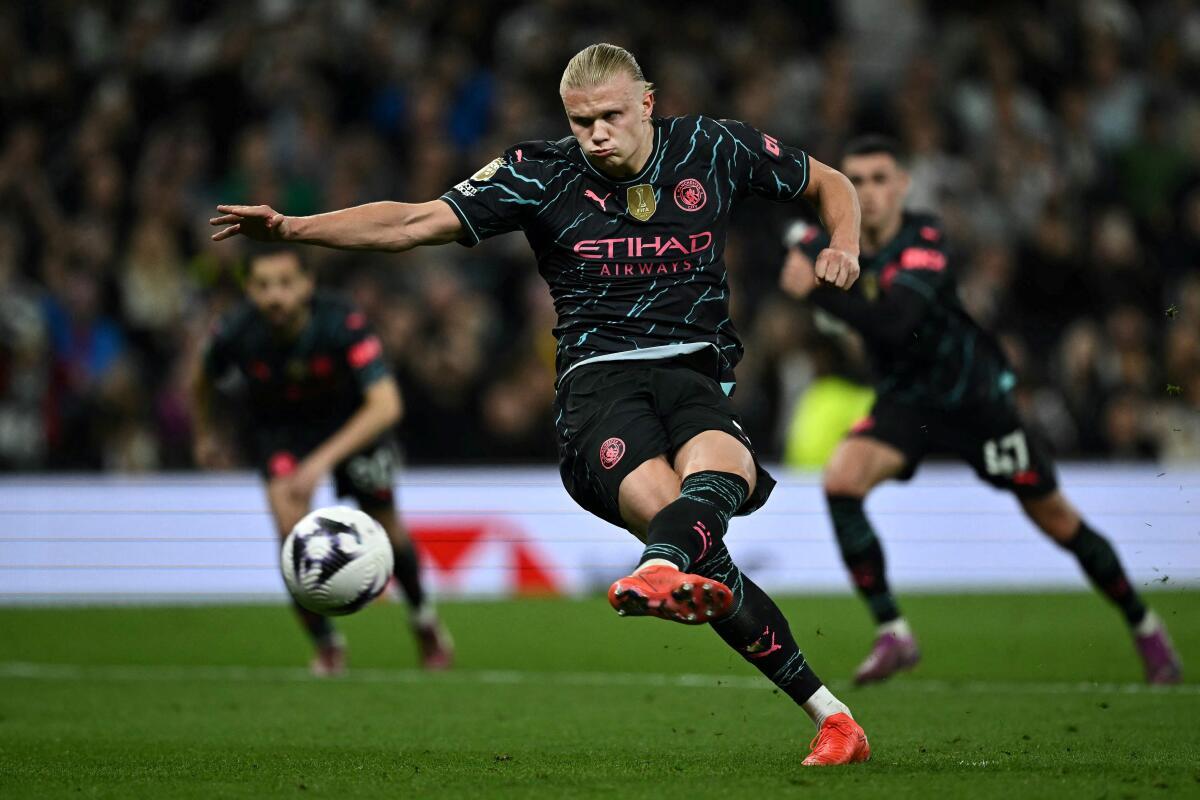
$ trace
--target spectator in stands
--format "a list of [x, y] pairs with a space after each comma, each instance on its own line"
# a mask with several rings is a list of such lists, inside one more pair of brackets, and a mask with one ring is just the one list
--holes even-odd
[[[1183, 304], [1176, 286], [1200, 267], [1200, 96], [1190, 77], [1200, 65], [1195, 5], [1164, 0], [1142, 3], [1061, 2], [1034, 27], [980, 8], [927, 3], [922, 12], [870, 3], [758, 3], [720, 9], [681, 28], [672, 4], [646, 4], [635, 27], [614, 21], [593, 1], [392, 5], [386, 2], [127, 4], [79, 0], [68, 14], [46, 12], [55, 4], [3, 4], [0, 15], [0, 226], [21, 232], [5, 280], [48, 310], [39, 319], [63, 369], [59, 382], [39, 381], [36, 368], [0, 386], [0, 417], [52, 390], [51, 414], [34, 435], [22, 466], [114, 464], [95, 435], [64, 438], [64, 423], [89, 428], [83, 399], [79, 365], [109, 347], [144, 399], [116, 404], [156, 438], [159, 458], [170, 460], [186, 431], [173, 400], [194, 333], [237, 292], [232, 257], [207, 248], [207, 232], [191, 227], [214, 197], [272, 199], [299, 213], [399, 196], [430, 195], [496, 156], [500, 146], [562, 126], [553, 68], [576, 50], [579, 21], [653, 55], [646, 69], [662, 76], [660, 107], [728, 108], [775, 135], [807, 143], [816, 158], [836, 161], [847, 130], [868, 128], [897, 134], [912, 150], [915, 205], [942, 213], [974, 307], [1046, 359], [1032, 359], [1030, 408], [1068, 408], [1079, 436], [1061, 438], [1062, 456], [1110, 456], [1114, 441], [1104, 420], [1112, 397], [1114, 426], [1133, 400], [1188, 414], [1190, 391], [1179, 374], [1182, 345], [1163, 309]], [[535, 267], [520, 242], [501, 241], [443, 257], [424, 274], [453, 276], [375, 285], [375, 322], [401, 346], [390, 352], [408, 382], [413, 461], [495, 457], [536, 414], [527, 414], [525, 388], [542, 385], [522, 330], [508, 321]], [[780, 457], [801, 365], [820, 359], [820, 351], [776, 347], [771, 308], [778, 245], [768, 210], [730, 225], [731, 266], [741, 304], [733, 318], [747, 338], [746, 375], [735, 401], [756, 414], [764, 456]], [[350, 286], [371, 266], [351, 254], [313, 253], [324, 284]], [[1144, 318], [1136, 345], [1111, 339], [1109, 313], [1126, 304]], [[672, 47], [637, 47], [638, 40], [667, 27], [677, 34]], [[1176, 459], [1182, 451], [1155, 433], [1155, 450]], [[90, 294], [76, 321], [70, 295]], [[462, 434], [437, 439], [441, 424]]]

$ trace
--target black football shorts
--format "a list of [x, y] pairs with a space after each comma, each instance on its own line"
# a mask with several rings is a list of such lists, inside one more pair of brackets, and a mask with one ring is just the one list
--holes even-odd
[[[336, 497], [351, 497], [363, 508], [394, 505], [394, 482], [399, 463], [399, 455], [394, 441], [386, 435], [340, 462], [333, 471]], [[287, 430], [261, 431], [257, 437], [256, 447], [261, 475], [268, 480], [290, 474], [305, 457], [319, 446], [326, 437], [318, 437]]]
[[776, 483], [761, 464], [718, 382], [678, 359], [593, 362], [574, 369], [561, 381], [556, 398], [556, 421], [562, 481], [568, 493], [585, 510], [621, 528], [627, 527], [619, 513], [618, 494], [622, 480], [643, 462], [664, 454], [671, 461], [679, 449], [693, 437], [707, 430], [725, 431], [743, 443], [754, 457], [757, 470], [756, 488], [737, 512], [740, 516], [754, 512], [765, 503]]
[[1007, 401], [954, 411], [931, 410], [893, 401], [885, 396], [876, 401], [869, 416], [853, 428], [850, 435], [868, 437], [892, 446], [905, 455], [906, 467], [899, 480], [911, 479], [925, 456], [945, 454], [956, 456], [969, 464], [981, 479], [996, 487], [1010, 491], [1022, 498], [1037, 498], [1053, 492], [1058, 487], [1055, 469], [1046, 444], [1036, 435], [1024, 427], [1012, 403]]

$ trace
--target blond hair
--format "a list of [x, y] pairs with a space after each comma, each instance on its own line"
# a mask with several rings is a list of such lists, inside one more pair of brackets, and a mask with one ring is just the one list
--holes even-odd
[[607, 82], [618, 75], [623, 74], [643, 84], [644, 91], [654, 93], [654, 84], [646, 81], [639, 65], [633, 55], [624, 48], [608, 43], [598, 43], [586, 47], [570, 59], [560, 81], [560, 94], [572, 89], [590, 88]]

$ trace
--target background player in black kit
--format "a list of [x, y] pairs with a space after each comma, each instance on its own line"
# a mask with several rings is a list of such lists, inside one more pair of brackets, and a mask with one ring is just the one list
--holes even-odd
[[1094, 585], [1119, 607], [1131, 629], [1150, 684], [1179, 682], [1182, 667], [1160, 618], [1146, 606], [1131, 585], [1110, 541], [1092, 529], [1058, 489], [1054, 467], [1041, 440], [1020, 422], [1010, 393], [1016, 381], [998, 344], [967, 315], [960, 302], [938, 219], [930, 215], [906, 212], [903, 207], [909, 183], [897, 144], [886, 137], [866, 136], [847, 144], [841, 168], [858, 190], [862, 212], [862, 276], [853, 292], [835, 292], [817, 285], [812, 261], [825, 245], [828, 237], [816, 226], [793, 225], [782, 281], [785, 290], [844, 320], [861, 333], [873, 363], [877, 398], [870, 415], [839, 445], [825, 468], [824, 487], [841, 554], [879, 627], [873, 649], [854, 676], [857, 684], [878, 681], [918, 663], [918, 645], [889, 588], [882, 549], [862, 504], [870, 490], [887, 479], [909, 480], [927, 453], [950, 453], [969, 463], [982, 480], [1013, 493], [1034, 525], [1075, 556]]
[[803, 197], [815, 203], [833, 234], [831, 246], [818, 255], [816, 273], [831, 284], [845, 289], [857, 278], [858, 210], [852, 187], [842, 175], [742, 123], [696, 116], [654, 119], [654, 94], [633, 57], [622, 48], [604, 44], [588, 47], [570, 60], [559, 86], [573, 138], [519, 143], [437, 200], [419, 204], [382, 202], [309, 217], [287, 217], [266, 206], [219, 206], [217, 240], [237, 234], [339, 247], [403, 251], [415, 246], [461, 242], [469, 246], [489, 236], [522, 229], [554, 298], [558, 317], [558, 432], [562, 476], [568, 492], [585, 509], [632, 532], [647, 543], [637, 572], [612, 584], [609, 601], [623, 614], [648, 614], [685, 623], [706, 623], [807, 712], [820, 729], [807, 765], [843, 764], [868, 759], [870, 750], [863, 731], [808, 666], [775, 602], [738, 570], [722, 540], [730, 516], [754, 511], [767, 499], [774, 482], [758, 464], [726, 398], [742, 348], [730, 318], [723, 254], [730, 205], [752, 193], [787, 202]]
[[[258, 253], [250, 259], [246, 279], [247, 299], [224, 318], [210, 341], [194, 383], [197, 462], [206, 467], [213, 461], [217, 444], [209, 411], [214, 384], [235, 369], [243, 378], [253, 424], [251, 448], [264, 477], [269, 505], [281, 539], [309, 510], [314, 489], [321, 478], [332, 471], [338, 497], [354, 497], [361, 509], [380, 522], [392, 542], [396, 578], [410, 607], [412, 626], [425, 668], [442, 669], [452, 664], [452, 645], [421, 585], [417, 553], [396, 513], [393, 490], [396, 455], [390, 432], [402, 413], [400, 392], [383, 358], [381, 344], [360, 312], [341, 299], [314, 290], [314, 281], [295, 251], [280, 249]], [[322, 676], [344, 671], [346, 647], [328, 617], [294, 606], [316, 649], [313, 672]]]

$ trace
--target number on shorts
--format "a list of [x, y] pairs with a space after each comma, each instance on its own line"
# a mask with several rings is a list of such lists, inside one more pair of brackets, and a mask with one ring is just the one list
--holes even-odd
[[991, 476], [1010, 476], [1029, 468], [1029, 458], [1027, 442], [1024, 432], [1019, 429], [1002, 437], [986, 441], [983, 448], [986, 472]]
[[347, 472], [354, 484], [361, 488], [376, 491], [389, 487], [392, 481], [394, 464], [390, 450], [382, 448], [369, 453], [357, 456], [347, 464]]

